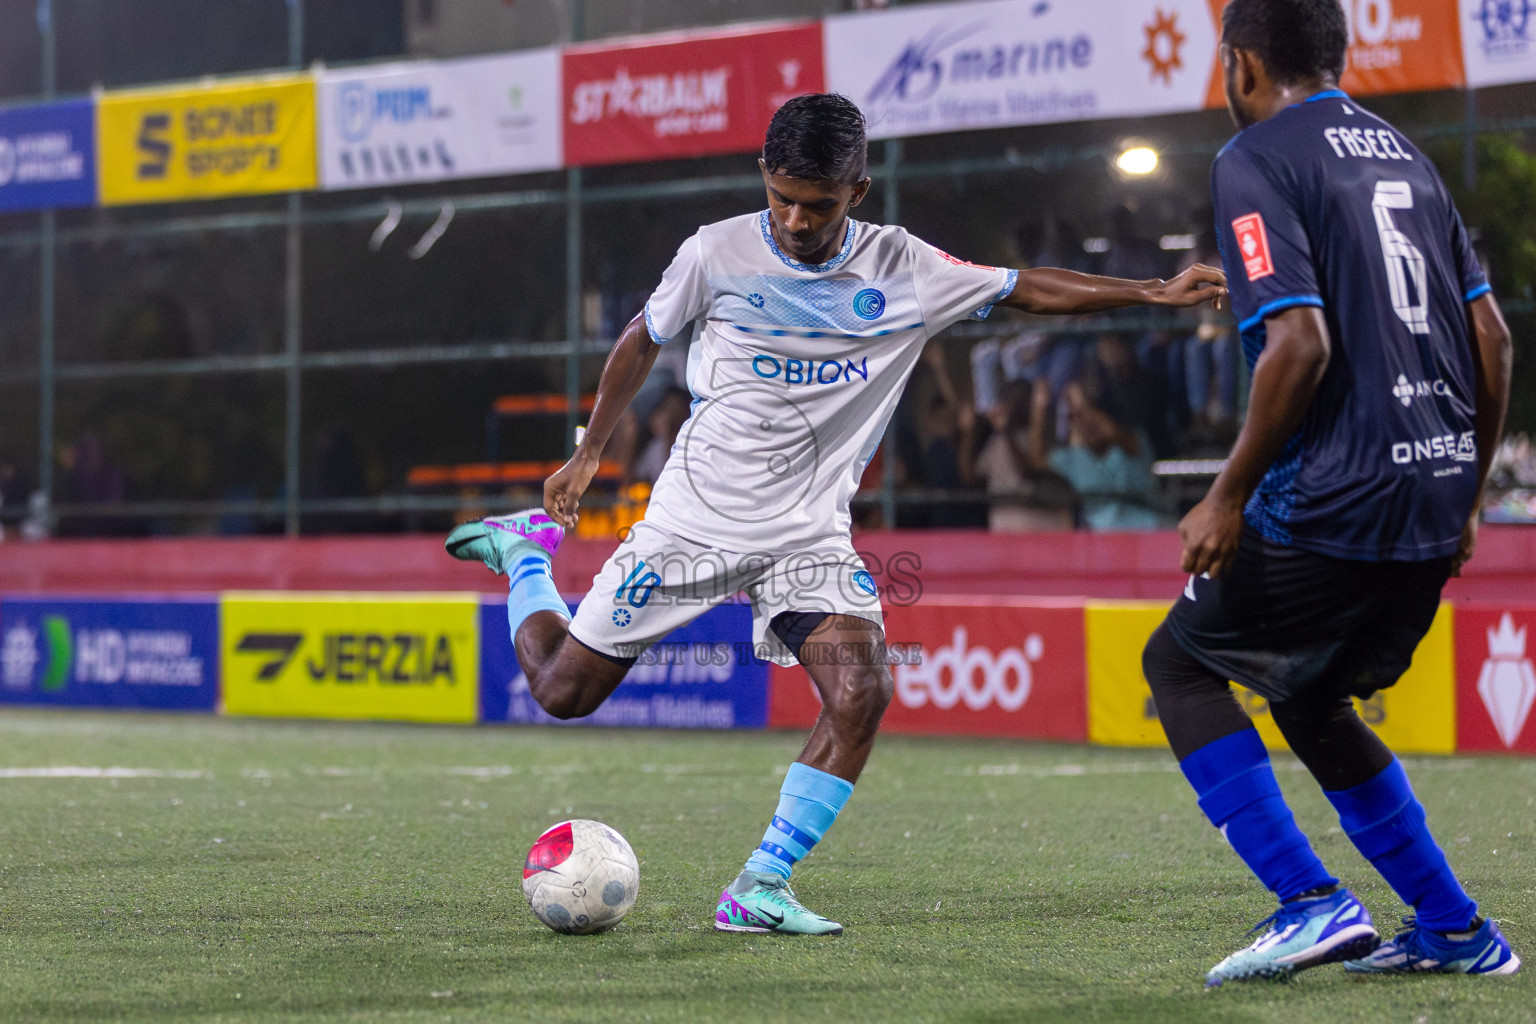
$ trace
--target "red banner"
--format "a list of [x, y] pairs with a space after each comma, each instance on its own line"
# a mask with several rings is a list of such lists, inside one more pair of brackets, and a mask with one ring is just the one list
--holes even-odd
[[1455, 612], [1458, 750], [1536, 753], [1536, 667], [1536, 606], [1484, 604], [1458, 607]]
[[[1086, 682], [1083, 609], [1080, 601], [1057, 602], [998, 599], [926, 598], [918, 606], [888, 608], [885, 629], [897, 663], [892, 667], [896, 695], [885, 715], [883, 729], [892, 733], [997, 736], [1085, 741], [1086, 737]], [[770, 727], [809, 727], [820, 710], [819, 699], [803, 669], [775, 669], [770, 676]]]
[[611, 164], [759, 150], [771, 116], [787, 98], [824, 90], [822, 27], [818, 21], [785, 26], [666, 38], [641, 37], [624, 44], [572, 47], [563, 53], [564, 137], [565, 163], [572, 166]]

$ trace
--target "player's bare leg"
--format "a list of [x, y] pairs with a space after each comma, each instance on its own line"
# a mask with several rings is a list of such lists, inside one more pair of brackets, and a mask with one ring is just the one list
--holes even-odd
[[456, 559], [481, 561], [492, 571], [509, 579], [508, 618], [517, 656], [529, 684], [531, 695], [547, 713], [564, 720], [593, 713], [621, 682], [629, 665], [606, 658], [574, 641], [568, 633], [569, 614], [554, 585], [550, 565], [565, 532], [539, 507], [505, 516], [491, 517], [460, 525], [447, 537], [446, 548]]
[[883, 715], [895, 690], [885, 656], [883, 631], [876, 623], [851, 615], [827, 616], [812, 630], [797, 652], [822, 697], [823, 707], [805, 749], [786, 775], [778, 807], [758, 850], [754, 851], [740, 875], [721, 895], [714, 920], [717, 930], [755, 933], [840, 934], [842, 926], [804, 908], [787, 885], [792, 868], [825, 834], [846, 802], [869, 757]]

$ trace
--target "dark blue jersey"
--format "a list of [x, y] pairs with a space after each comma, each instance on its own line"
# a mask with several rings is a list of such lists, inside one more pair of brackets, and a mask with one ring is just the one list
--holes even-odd
[[1245, 511], [1248, 524], [1270, 541], [1347, 559], [1419, 561], [1453, 554], [1475, 500], [1478, 455], [1473, 427], [1475, 372], [1466, 304], [1490, 290], [1459, 216], [1432, 164], [1396, 130], [1336, 89], [1319, 94], [1243, 131], [1218, 154], [1212, 172], [1217, 231], [1246, 356], [1251, 369], [1266, 343], [1266, 318], [1298, 305], [1322, 308], [1332, 339], [1332, 358], [1303, 424], [1271, 467]]

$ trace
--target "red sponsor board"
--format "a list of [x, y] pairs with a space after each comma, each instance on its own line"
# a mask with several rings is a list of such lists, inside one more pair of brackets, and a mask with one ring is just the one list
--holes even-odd
[[625, 44], [572, 47], [563, 53], [564, 139], [565, 163], [574, 167], [758, 150], [773, 112], [788, 98], [824, 90], [822, 30], [819, 21], [767, 28], [748, 28], [719, 34], [639, 38]]
[[[899, 733], [1018, 737], [1085, 741], [1087, 720], [1083, 606], [1080, 601], [926, 598], [916, 606], [887, 608], [885, 632], [899, 662], [892, 667], [896, 694], [884, 717], [883, 731]], [[820, 702], [803, 668], [770, 672], [770, 727], [810, 727], [820, 709]]]
[[1463, 751], [1495, 751], [1536, 753], [1536, 605], [1470, 604], [1455, 608], [1455, 634], [1457, 705], [1457, 749]]

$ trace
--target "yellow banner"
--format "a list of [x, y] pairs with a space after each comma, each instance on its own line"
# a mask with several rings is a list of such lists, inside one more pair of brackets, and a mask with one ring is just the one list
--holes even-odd
[[107, 92], [100, 97], [97, 108], [98, 160], [101, 203], [112, 205], [312, 189], [317, 184], [315, 88], [311, 76], [283, 76], [208, 86]]
[[477, 720], [479, 675], [478, 598], [472, 594], [365, 594], [252, 592], [223, 595], [221, 643], [224, 709], [228, 714], [303, 717], [373, 719], [469, 724]]
[[[1161, 747], [1167, 744], [1141, 665], [1142, 648], [1165, 616], [1169, 605], [1128, 602], [1089, 603], [1085, 612], [1089, 698], [1089, 740], [1104, 745]], [[1395, 686], [1355, 704], [1361, 716], [1396, 753], [1451, 753], [1455, 744], [1455, 699], [1451, 605], [1442, 604], [1430, 629], [1416, 651], [1411, 666]], [[1270, 749], [1288, 750], [1268, 711], [1267, 701], [1239, 685], [1234, 691]]]

